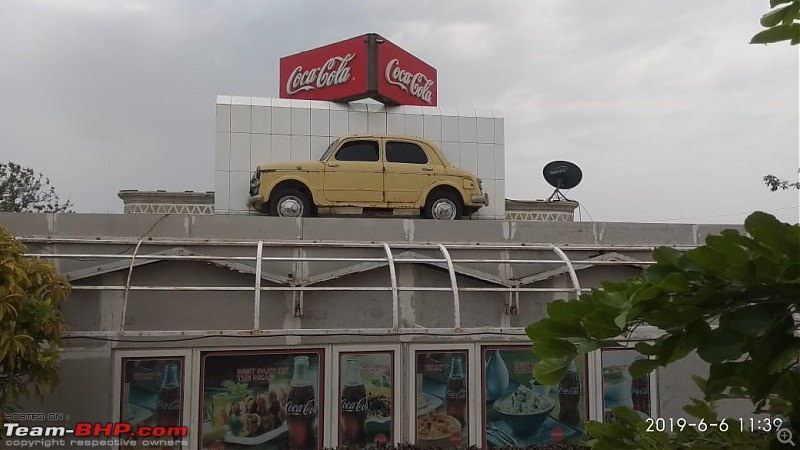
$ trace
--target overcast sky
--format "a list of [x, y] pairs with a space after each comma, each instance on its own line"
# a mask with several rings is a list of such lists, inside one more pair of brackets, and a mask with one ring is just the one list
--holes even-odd
[[541, 177], [542, 166], [553, 159], [567, 159], [584, 169], [583, 183], [566, 194], [582, 203], [582, 220], [705, 223], [741, 223], [749, 211], [766, 209], [785, 221], [798, 222], [798, 192], [771, 193], [760, 180], [766, 173], [796, 179], [798, 165], [798, 49], [787, 44], [756, 46], [747, 44], [768, 6], [768, 0], [688, 0], [354, 1], [217, 1], [5, 0], [0, 3], [0, 158], [30, 166], [50, 177], [61, 196], [71, 198], [80, 212], [122, 212], [119, 189], [213, 190], [215, 102], [217, 95], [279, 97], [278, 62], [280, 57], [369, 32], [379, 33], [438, 69], [438, 105], [501, 109], [505, 116], [507, 197], [518, 199], [547, 198], [552, 190]]

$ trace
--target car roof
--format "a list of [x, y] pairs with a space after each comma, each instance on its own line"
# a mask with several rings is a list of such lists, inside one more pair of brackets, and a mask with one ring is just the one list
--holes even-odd
[[352, 137], [367, 138], [379, 138], [400, 139], [404, 139], [422, 141], [427, 141], [426, 139], [416, 136], [403, 135], [389, 134], [380, 134], [372, 133], [370, 134], [351, 134], [339, 136], [336, 138], [348, 138]]

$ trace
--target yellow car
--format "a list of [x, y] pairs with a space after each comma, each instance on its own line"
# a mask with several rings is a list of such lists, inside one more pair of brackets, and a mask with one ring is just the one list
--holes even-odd
[[277, 163], [257, 166], [251, 180], [249, 206], [271, 216], [294, 217], [307, 217], [322, 214], [360, 214], [379, 213], [399, 215], [414, 214], [438, 220], [457, 220], [489, 204], [488, 195], [482, 191], [481, 180], [474, 175], [451, 165], [435, 145], [421, 138], [386, 135], [352, 135], [339, 138], [333, 142], [318, 161]]

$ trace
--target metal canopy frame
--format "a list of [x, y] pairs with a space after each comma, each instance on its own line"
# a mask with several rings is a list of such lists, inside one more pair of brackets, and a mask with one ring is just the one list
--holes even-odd
[[[296, 241], [266, 240], [251, 241], [233, 240], [96, 238], [28, 238], [19, 239], [28, 244], [58, 244], [60, 250], [67, 246], [89, 244], [130, 245], [134, 250], [128, 254], [57, 252], [33, 252], [24, 256], [57, 260], [89, 258], [100, 261], [129, 260], [125, 285], [73, 285], [72, 290], [123, 290], [122, 320], [117, 330], [99, 331], [66, 331], [63, 336], [73, 338], [196, 337], [228, 336], [241, 337], [264, 336], [385, 335], [407, 334], [412, 335], [473, 335], [477, 334], [525, 336], [524, 328], [507, 326], [468, 328], [461, 327], [460, 292], [506, 292], [506, 315], [518, 312], [520, 292], [562, 292], [577, 295], [589, 290], [581, 287], [577, 271], [583, 268], [599, 265], [620, 265], [645, 267], [655, 262], [648, 260], [639, 260], [621, 255], [615, 258], [599, 257], [572, 261], [566, 252], [581, 251], [614, 252], [650, 252], [656, 247], [646, 246], [604, 245], [501, 244], [382, 242]], [[131, 291], [253, 291], [253, 328], [234, 330], [124, 330], [128, 298]], [[296, 292], [294, 309], [302, 315], [302, 294], [307, 291], [387, 291], [391, 292], [392, 328], [328, 329], [295, 328], [291, 329], [262, 329], [260, 323], [262, 292]], [[227, 263], [229, 268], [247, 267], [241, 262], [254, 262], [254, 283], [250, 286], [144, 286], [131, 284], [134, 268], [145, 262], [172, 261], [200, 261], [215, 264]], [[263, 261], [302, 262], [352, 262], [363, 267], [334, 271], [325, 281], [364, 271], [387, 266], [389, 274], [389, 286], [314, 287], [313, 282], [297, 285], [293, 282], [285, 286], [262, 286], [262, 278], [275, 282], [276, 278], [263, 273]], [[451, 295], [454, 309], [453, 327], [448, 328], [400, 327], [400, 292], [435, 291]], [[445, 269], [449, 274], [450, 287], [399, 286], [396, 264], [424, 264]], [[458, 266], [467, 263], [533, 264], [558, 264], [560, 269], [548, 270], [517, 280], [499, 278], [495, 275], [478, 276], [477, 271]], [[143, 245], [151, 247], [220, 247], [255, 247], [253, 256], [216, 256], [193, 253], [163, 254], [139, 254]], [[375, 257], [327, 257], [309, 256], [297, 251], [294, 256], [273, 256], [269, 251], [275, 248], [291, 248], [374, 249], [384, 255]], [[547, 251], [555, 253], [555, 259], [454, 258], [450, 255], [453, 250]], [[525, 283], [533, 283], [564, 274], [568, 274], [571, 286], [562, 288], [525, 287]], [[458, 274], [495, 285], [488, 287], [463, 287], [458, 285]], [[439, 259], [423, 256], [409, 257], [414, 250], [432, 250], [442, 255]], [[93, 276], [95, 272], [81, 268], [82, 278]], [[403, 249], [405, 258], [394, 253]], [[680, 250], [694, 248], [674, 246]]]

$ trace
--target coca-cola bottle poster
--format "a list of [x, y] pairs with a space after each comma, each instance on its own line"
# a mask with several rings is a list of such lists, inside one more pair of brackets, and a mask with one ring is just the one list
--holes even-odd
[[577, 441], [582, 438], [587, 412], [587, 397], [585, 371], [585, 360], [580, 360], [570, 366], [565, 376], [558, 384], [549, 386], [539, 384], [533, 376], [533, 368], [538, 360], [532, 352], [530, 346], [482, 346], [483, 434], [483, 445], [488, 448], [507, 447], [524, 447], [552, 442]]
[[322, 430], [324, 387], [322, 377], [323, 351], [319, 349], [291, 351], [227, 352], [203, 353], [201, 365], [202, 406], [201, 425], [201, 448], [217, 450], [244, 449], [282, 449], [302, 450], [322, 448]]
[[[135, 428], [142, 426], [181, 426], [183, 417], [183, 395], [182, 380], [184, 368], [184, 361], [182, 357], [172, 358], [122, 358], [122, 390], [120, 398], [120, 421], [129, 423]], [[158, 448], [181, 448], [178, 438], [163, 441], [159, 443]], [[130, 449], [151, 448], [144, 445], [151, 443], [139, 439], [136, 446], [126, 446], [126, 450]], [[170, 440], [174, 446], [170, 447], [163, 444], [170, 444]]]
[[339, 445], [355, 448], [390, 445], [394, 442], [392, 414], [393, 408], [393, 352], [378, 352], [341, 353], [339, 361], [339, 393], [337, 398], [339, 402]]
[[612, 420], [612, 408], [616, 406], [626, 406], [635, 410], [644, 418], [650, 417], [652, 411], [650, 374], [635, 379], [631, 377], [628, 370], [630, 365], [637, 359], [645, 357], [632, 349], [603, 349], [601, 355], [603, 398], [603, 415], [604, 421]]
[[469, 404], [468, 351], [416, 351], [416, 358], [416, 433], [416, 444], [421, 447], [454, 447], [468, 444]]

